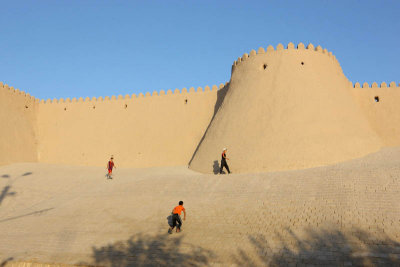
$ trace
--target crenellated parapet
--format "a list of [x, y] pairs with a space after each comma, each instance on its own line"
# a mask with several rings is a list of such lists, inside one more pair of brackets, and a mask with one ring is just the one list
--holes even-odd
[[[98, 102], [120, 100], [129, 100], [153, 97], [168, 96], [174, 96], [187, 94], [215, 92], [224, 87], [227, 83], [223, 84], [210, 86], [200, 87], [194, 88], [196, 87], [185, 88], [172, 90], [172, 89], [141, 93], [129, 95], [129, 94], [123, 95], [112, 95], [112, 96], [85, 98], [81, 97], [77, 98], [43, 99], [38, 99], [20, 90], [0, 83], [0, 87], [7, 89], [14, 93], [24, 95], [31, 100], [37, 103], [44, 104], [69, 103]], [[306, 46], [302, 43], [299, 43], [296, 47], [293, 43], [289, 43], [285, 48], [282, 44], [278, 44], [275, 49], [271, 44], [267, 48], [260, 47], [257, 51], [251, 50], [248, 54], [244, 52], [243, 56], [234, 61], [232, 68], [233, 69], [247, 60], [262, 54], [275, 53], [287, 50], [311, 51], [325, 55], [330, 58], [340, 66], [335, 56], [326, 49], [324, 49], [320, 46], [315, 47], [311, 43]]]
[[[101, 97], [89, 97], [69, 98], [40, 99], [36, 98], [25, 92], [14, 88], [0, 82], [0, 89], [7, 90], [12, 94], [24, 96], [29, 101], [42, 104], [73, 103], [96, 102], [116, 101], [125, 100], [134, 100], [147, 99], [153, 97], [176, 96], [190, 94], [194, 94], [211, 92], [215, 92], [224, 87], [227, 83], [223, 84], [210, 86], [185, 88], [172, 90], [172, 89], [149, 92], [136, 94], [116, 95]], [[314, 45], [310, 43], [306, 46], [301, 42], [296, 45], [290, 41], [286, 47], [280, 43], [275, 47], [270, 45], [265, 48], [260, 46], [257, 50], [252, 50], [248, 53], [245, 53], [235, 61], [232, 66], [232, 70], [244, 63], [246, 61], [261, 55], [285, 52], [286, 51], [308, 51], [320, 54], [329, 58], [332, 59], [335, 64], [340, 67], [339, 63], [335, 56], [325, 48], [323, 48], [319, 45], [315, 47]], [[383, 82], [379, 84], [375, 82], [371, 84], [357, 82], [354, 84], [346, 78], [349, 85], [353, 88], [396, 88], [400, 87], [400, 84], [396, 84], [395, 82], [387, 83]]]
[[389, 85], [385, 82], [383, 82], [379, 84], [375, 82], [374, 82], [370, 85], [369, 83], [365, 82], [361, 84], [362, 83], [357, 82], [353, 85], [350, 81], [351, 87], [356, 88], [392, 88], [400, 88], [400, 84], [395, 84], [397, 83], [393, 81], [389, 83]]
[[95, 97], [89, 98], [91, 97], [82, 98], [84, 97], [76, 98], [67, 98], [40, 100], [41, 105], [42, 104], [72, 103], [97, 102], [128, 100], [140, 100], [146, 98], [160, 97], [177, 96], [184, 96], [194, 94], [199, 94], [203, 93], [216, 92], [220, 89], [226, 86], [228, 83], [227, 81], [224, 85], [222, 82], [219, 86], [215, 85], [202, 87], [190, 87], [189, 89], [185, 88], [172, 90], [172, 89], [156, 91], [136, 94], [116, 95], [101, 97]]
[[262, 55], [270, 53], [277, 53], [288, 50], [307, 51], [312, 51], [316, 53], [321, 53], [319, 54], [324, 55], [332, 59], [336, 64], [340, 66], [339, 62], [338, 61], [334, 55], [326, 49], [324, 49], [320, 46], [314, 47], [314, 45], [310, 43], [306, 47], [303, 43], [299, 43], [296, 47], [293, 43], [290, 42], [286, 47], [286, 48], [280, 43], [276, 46], [276, 50], [272, 45], [270, 45], [265, 49], [262, 47], [258, 48], [258, 50], [251, 50], [249, 54], [244, 52], [243, 56], [234, 61], [232, 68], [233, 69], [237, 66], [238, 66], [247, 60], [259, 56], [257, 55]]
[[26, 101], [34, 103], [38, 103], [41, 101], [33, 96], [30, 95], [30, 94], [20, 90], [8, 85], [9, 84], [5, 84], [2, 82], [0, 82], [0, 90], [3, 90], [3, 92], [7, 92], [12, 95], [23, 97], [24, 97]]
[[3, 84], [3, 82], [0, 82], [0, 89], [16, 95], [25, 97], [27, 101], [43, 104], [72, 103], [97, 102], [115, 101], [124, 100], [139, 100], [145, 98], [175, 96], [183, 96], [193, 94], [216, 92], [226, 86], [228, 82], [224, 84], [208, 86], [194, 88], [196, 87], [185, 88], [172, 90], [172, 89], [156, 91], [136, 94], [116, 95], [101, 97], [80, 97], [66, 98], [40, 99], [36, 98], [25, 92], [18, 89], [15, 89], [7, 84]]

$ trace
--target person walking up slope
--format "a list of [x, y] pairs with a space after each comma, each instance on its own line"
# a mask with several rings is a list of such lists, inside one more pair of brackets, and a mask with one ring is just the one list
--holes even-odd
[[108, 179], [112, 179], [112, 171], [115, 166], [116, 169], [116, 167], [113, 161], [113, 157], [112, 155], [107, 165], [108, 172], [107, 177]]
[[227, 148], [224, 148], [222, 153], [221, 164], [220, 170], [220, 174], [222, 174], [223, 168], [225, 167], [228, 172], [229, 175], [230, 173], [229, 167], [226, 161], [227, 160], [229, 160], [229, 158], [227, 158], [226, 154]]
[[179, 205], [175, 207], [172, 211], [172, 225], [169, 229], [167, 233], [172, 234], [172, 231], [176, 225], [176, 231], [178, 234], [181, 230], [182, 222], [180, 217], [182, 210], [184, 214], [184, 216], [183, 220], [187, 219], [186, 218], [186, 212], [184, 207], [183, 206], [183, 201], [179, 201]]

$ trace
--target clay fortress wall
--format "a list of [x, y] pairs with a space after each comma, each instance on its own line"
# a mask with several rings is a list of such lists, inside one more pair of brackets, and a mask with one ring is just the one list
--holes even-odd
[[[373, 152], [384, 146], [400, 146], [400, 88], [394, 83], [352, 84], [345, 76], [336, 57], [326, 50], [309, 44], [306, 48], [301, 42], [296, 47], [290, 42], [285, 49], [281, 43], [276, 47], [260, 48], [242, 56], [232, 64], [232, 81], [218, 86], [178, 89], [135, 95], [92, 98], [40, 100], [0, 82], [0, 120], [2, 127], [0, 134], [0, 165], [22, 162], [36, 162], [94, 166], [104, 166], [110, 155], [114, 155], [118, 166], [127, 167], [144, 167], [189, 165], [192, 169], [202, 172], [212, 172], [215, 161], [219, 160], [221, 147], [230, 147], [232, 166], [238, 165], [237, 172], [251, 171], [239, 163], [246, 164], [246, 157], [260, 166], [259, 171], [293, 169], [324, 165], [365, 155]], [[292, 156], [277, 159], [285, 164], [275, 163], [276, 169], [252, 158], [254, 145], [274, 155], [281, 150]], [[339, 138], [354, 143], [360, 133], [358, 146], [342, 154], [332, 151], [323, 144], [335, 139], [339, 132], [352, 128]], [[292, 164], [303, 147], [309, 148], [314, 140], [317, 145], [310, 152], [319, 150], [334, 156], [322, 160], [302, 159], [300, 165]], [[304, 147], [298, 146], [289, 152], [284, 147], [288, 140], [295, 144], [304, 143]], [[220, 133], [224, 133], [224, 128], [241, 136], [227, 134], [226, 144]], [[295, 130], [280, 141], [281, 131], [288, 132], [292, 126]], [[310, 141], [304, 141], [303, 132], [309, 136]], [[314, 115], [316, 110], [325, 110], [319, 115]], [[350, 124], [340, 124], [348, 118]], [[268, 161], [269, 155], [260, 154]], [[264, 129], [260, 124], [269, 126]], [[260, 134], [253, 137], [255, 131]], [[348, 145], [343, 141], [340, 145]]]

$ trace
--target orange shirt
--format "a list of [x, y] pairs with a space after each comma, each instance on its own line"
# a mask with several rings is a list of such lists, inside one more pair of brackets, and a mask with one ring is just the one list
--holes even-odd
[[181, 212], [186, 210], [185, 209], [183, 206], [179, 205], [180, 206], [176, 206], [173, 210], [173, 214], [177, 214], [181, 215]]

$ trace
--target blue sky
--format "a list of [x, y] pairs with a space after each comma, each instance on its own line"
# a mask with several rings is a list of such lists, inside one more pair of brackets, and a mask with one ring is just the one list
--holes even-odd
[[99, 1], [74, 0], [64, 1], [0, 1], [0, 80], [16, 88], [26, 91], [39, 98], [84, 97], [139, 93], [195, 86], [194, 87], [224, 83], [230, 79], [231, 63], [244, 53], [262, 46], [303, 42], [306, 46], [310, 42], [332, 51], [338, 59], [347, 77], [354, 82], [400, 82], [400, 0], [364, 1], [326, 1], [322, 0], [288, 1], [219, 1], [215, 0], [189, 1], [160, 1]]

